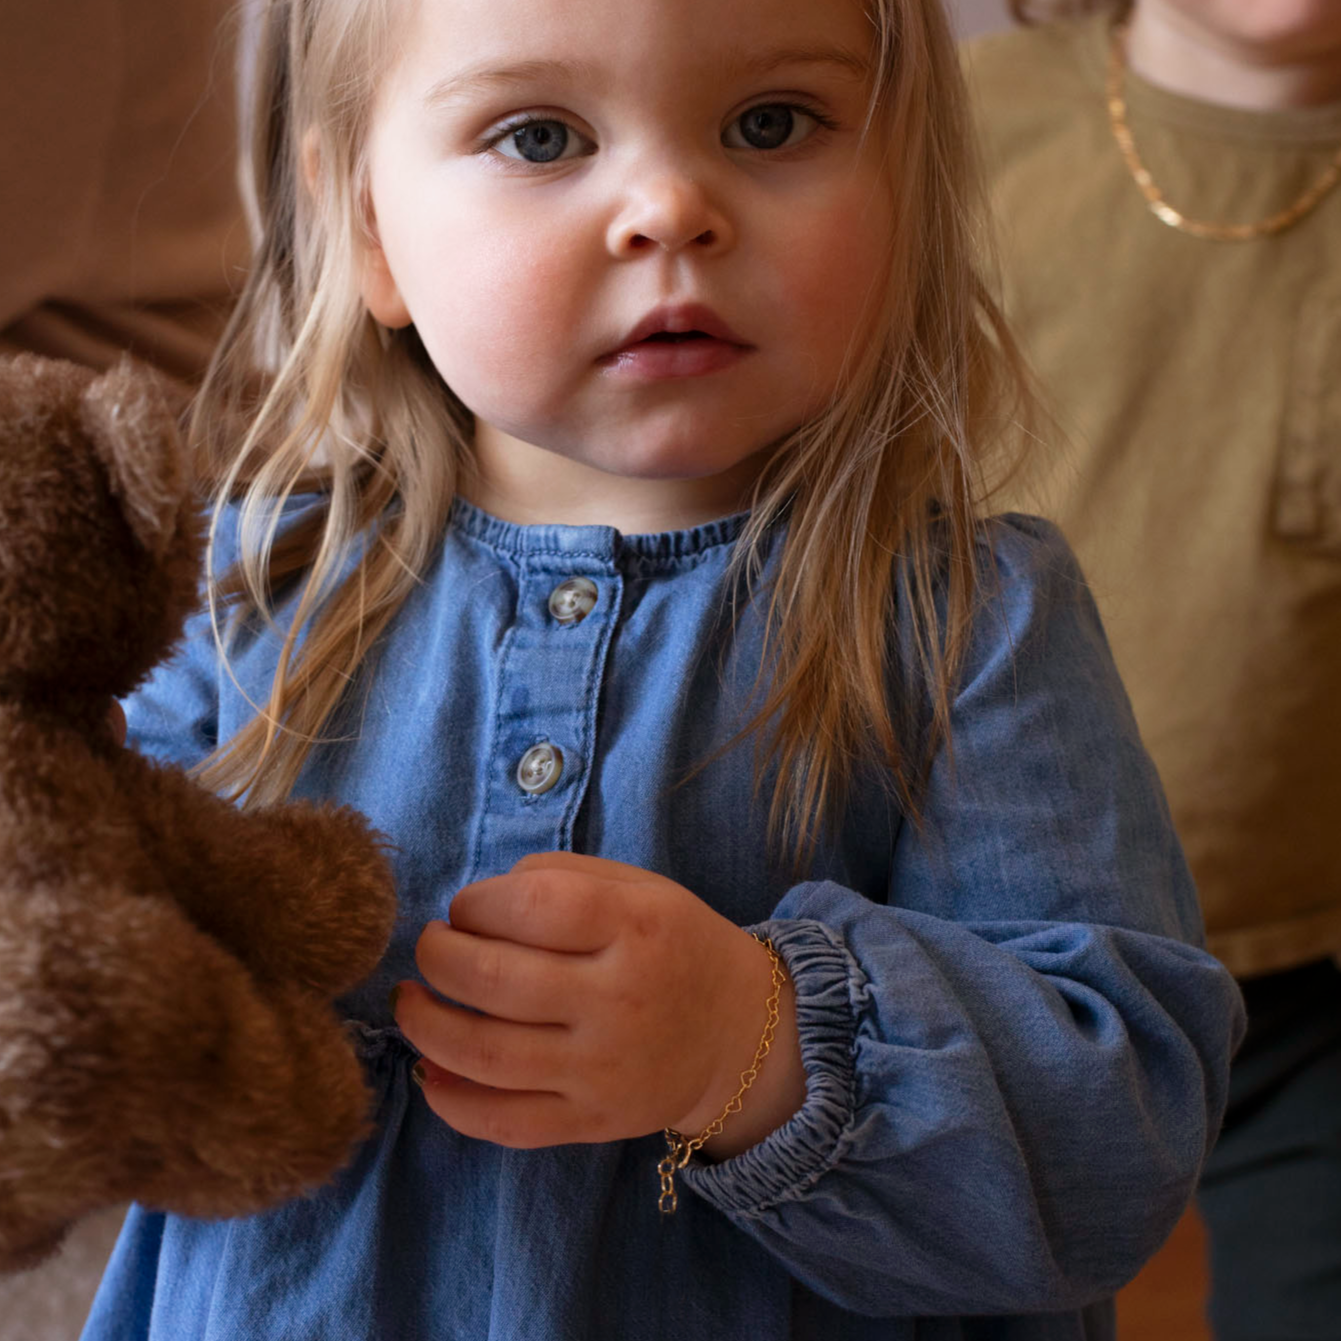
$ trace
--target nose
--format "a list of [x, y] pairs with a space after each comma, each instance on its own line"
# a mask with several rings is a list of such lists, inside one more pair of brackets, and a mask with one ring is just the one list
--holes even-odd
[[630, 191], [608, 230], [607, 243], [610, 253], [620, 259], [659, 249], [668, 253], [689, 251], [706, 255], [728, 250], [735, 242], [734, 230], [726, 213], [713, 202], [700, 182], [685, 173], [663, 171], [639, 181]]

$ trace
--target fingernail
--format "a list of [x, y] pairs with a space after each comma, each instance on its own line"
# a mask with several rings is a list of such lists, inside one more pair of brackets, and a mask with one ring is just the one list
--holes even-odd
[[401, 992], [401, 986], [397, 983], [390, 991], [388, 999], [389, 1007], [392, 1014], [395, 1014], [398, 999]]
[[424, 1086], [427, 1078], [426, 1071], [422, 1062], [416, 1062], [411, 1072], [411, 1079], [422, 1089]]

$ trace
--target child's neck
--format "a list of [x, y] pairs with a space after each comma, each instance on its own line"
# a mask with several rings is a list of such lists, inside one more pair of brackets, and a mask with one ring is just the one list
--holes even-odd
[[1166, 0], [1139, 0], [1131, 20], [1128, 41], [1128, 61], [1133, 71], [1149, 82], [1175, 93], [1207, 102], [1260, 111], [1319, 105], [1341, 101], [1341, 41], [1326, 42], [1305, 37], [1284, 38], [1270, 44], [1255, 44], [1201, 23], [1186, 10]]
[[687, 529], [746, 509], [760, 462], [751, 458], [727, 473], [700, 479], [652, 478], [610, 473], [521, 441], [487, 425], [477, 424], [473, 465], [461, 478], [459, 492], [471, 503], [501, 520], [522, 524], [604, 525], [613, 527], [625, 534], [644, 534]]

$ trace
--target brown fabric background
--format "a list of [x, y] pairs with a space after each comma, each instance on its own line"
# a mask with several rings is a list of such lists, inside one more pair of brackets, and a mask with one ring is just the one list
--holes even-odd
[[0, 1], [0, 352], [30, 350], [104, 367], [124, 348], [188, 383], [198, 378], [226, 316], [229, 297], [245, 263], [246, 242], [235, 191], [236, 145], [233, 56], [224, 0], [62, 0], [58, 5]]

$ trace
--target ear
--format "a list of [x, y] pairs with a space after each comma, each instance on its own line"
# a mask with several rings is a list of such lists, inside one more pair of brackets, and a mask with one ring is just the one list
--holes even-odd
[[359, 261], [360, 273], [360, 292], [368, 312], [382, 325], [393, 329], [409, 326], [413, 321], [391, 271], [375, 231], [375, 222], [370, 218]]
[[83, 427], [109, 478], [110, 488], [137, 540], [154, 558], [162, 557], [168, 550], [177, 531], [179, 514], [189, 483], [172, 393], [156, 375], [124, 356], [113, 368], [91, 382], [84, 392], [79, 413]]
[[[362, 237], [359, 241], [358, 265], [360, 293], [366, 308], [377, 322], [391, 328], [401, 328], [411, 324], [412, 319], [391, 273], [379, 240], [371, 200], [362, 202]], [[302, 137], [300, 149], [300, 169], [304, 184], [310, 196], [315, 200], [320, 190], [322, 173], [319, 134], [316, 127], [309, 127]]]

